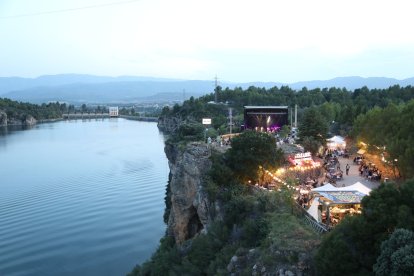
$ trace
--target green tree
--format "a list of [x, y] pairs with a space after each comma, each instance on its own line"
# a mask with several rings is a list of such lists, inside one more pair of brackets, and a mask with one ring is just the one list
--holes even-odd
[[290, 127], [288, 125], [284, 125], [281, 129], [279, 133], [280, 138], [285, 139], [288, 135], [290, 132]]
[[314, 137], [303, 137], [302, 142], [302, 146], [303, 146], [305, 151], [307, 151], [312, 152], [310, 153], [315, 156], [319, 149], [322, 145], [320, 141], [314, 139]]
[[318, 141], [321, 145], [325, 145], [328, 131], [328, 125], [326, 120], [316, 108], [310, 108], [305, 111], [302, 120], [299, 126], [299, 138], [302, 143], [306, 137], [312, 137], [314, 141]]
[[283, 157], [283, 153], [278, 149], [276, 147], [275, 139], [266, 133], [262, 133], [253, 131], [246, 131], [234, 138], [231, 143], [232, 147], [226, 153], [226, 158], [228, 165], [233, 171], [238, 178], [244, 182], [250, 180], [257, 180], [259, 173], [259, 166], [266, 168], [271, 168], [281, 164]]
[[381, 254], [378, 258], [376, 263], [373, 268], [374, 271], [377, 276], [408, 276], [413, 274], [414, 268], [414, 232], [404, 229], [396, 229], [393, 233], [388, 240], [384, 241], [381, 245]]
[[385, 147], [389, 157], [388, 159], [397, 167], [402, 177], [406, 179], [414, 177], [414, 166], [411, 165], [414, 163], [414, 138], [413, 134], [414, 122], [414, 99], [406, 104], [398, 106], [392, 103], [384, 108], [377, 107], [372, 109], [365, 114], [359, 115], [355, 121], [353, 135], [368, 144], [378, 147]]

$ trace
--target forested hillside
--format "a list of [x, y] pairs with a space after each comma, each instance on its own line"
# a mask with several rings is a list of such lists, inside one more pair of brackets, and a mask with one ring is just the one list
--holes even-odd
[[11, 99], [0, 98], [0, 125], [23, 124], [28, 124], [30, 122], [34, 122], [33, 119], [38, 120], [52, 119], [61, 118], [63, 111], [67, 110], [67, 105], [58, 103], [51, 103], [38, 105], [34, 104], [20, 102], [9, 100]]
[[213, 128], [226, 127], [226, 118], [229, 106], [234, 109], [236, 127], [240, 125], [242, 118], [243, 106], [248, 105], [285, 105], [291, 107], [297, 104], [299, 108], [298, 116], [300, 121], [305, 109], [312, 107], [317, 109], [324, 117], [327, 123], [332, 124], [332, 129], [333, 133], [338, 133], [341, 131], [345, 134], [349, 133], [354, 121], [358, 115], [363, 114], [374, 107], [385, 108], [388, 104], [392, 103], [397, 105], [408, 101], [414, 98], [414, 87], [410, 86], [405, 87], [401, 87], [397, 85], [384, 89], [369, 89], [365, 87], [351, 91], [344, 88], [335, 88], [313, 89], [309, 90], [306, 88], [296, 91], [287, 86], [275, 87], [269, 89], [254, 87], [252, 86], [245, 90], [240, 87], [233, 89], [217, 87], [217, 92], [218, 102], [228, 104], [224, 105], [205, 104], [214, 100], [214, 93], [196, 99], [192, 98], [184, 103], [182, 106], [175, 106], [171, 109], [167, 108], [163, 110], [162, 116], [167, 117], [177, 117], [198, 122], [204, 117], [213, 117]]

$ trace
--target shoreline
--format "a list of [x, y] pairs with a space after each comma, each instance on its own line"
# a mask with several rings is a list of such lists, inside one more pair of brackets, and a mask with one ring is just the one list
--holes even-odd
[[[25, 127], [32, 127], [38, 124], [51, 123], [63, 121], [67, 120], [71, 120], [73, 119], [68, 119], [63, 117], [61, 118], [37, 120], [35, 124], [28, 124], [22, 123], [16, 124], [16, 123], [4, 125], [5, 124], [0, 125], [0, 127], [18, 126]], [[158, 122], [158, 117], [141, 117], [131, 116], [121, 115], [117, 117], [114, 118], [121, 118], [129, 120], [139, 121], [150, 122]], [[75, 118], [74, 120], [84, 119], [88, 119], [86, 118]]]

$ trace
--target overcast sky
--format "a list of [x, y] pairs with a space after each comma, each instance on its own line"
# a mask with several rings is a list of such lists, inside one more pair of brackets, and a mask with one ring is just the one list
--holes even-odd
[[414, 76], [414, 61], [413, 6], [412, 1], [352, 0], [343, 1], [329, 0], [249, 0], [141, 0], [135, 1], [105, 0], [0, 0], [0, 76], [13, 76], [34, 77], [45, 74], [82, 73], [113, 76], [126, 75], [149, 76], [188, 79], [213, 79], [216, 74], [221, 80], [234, 81], [273, 81], [290, 82], [320, 79], [328, 79], [341, 76], [381, 76], [402, 79]]

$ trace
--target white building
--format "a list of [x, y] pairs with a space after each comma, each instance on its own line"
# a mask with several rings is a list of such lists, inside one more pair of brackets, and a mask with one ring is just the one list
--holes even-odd
[[118, 115], [118, 107], [109, 107], [109, 113], [110, 117], [118, 117], [119, 113]]

